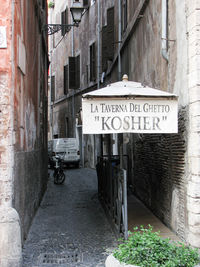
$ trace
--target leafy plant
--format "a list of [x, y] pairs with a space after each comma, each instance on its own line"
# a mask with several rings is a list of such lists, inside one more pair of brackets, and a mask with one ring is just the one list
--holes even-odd
[[121, 241], [118, 247], [114, 252], [114, 257], [123, 263], [137, 265], [143, 267], [161, 267], [159, 266], [168, 267], [192, 267], [200, 262], [200, 257], [197, 249], [194, 249], [180, 242], [175, 242], [168, 239], [164, 239], [160, 237], [159, 232], [152, 232], [153, 228], [150, 224], [146, 230], [142, 225], [139, 230], [138, 227], [134, 228], [134, 232], [129, 232], [129, 236], [128, 240], [121, 240]]
[[54, 8], [54, 4], [55, 6], [54, 2], [50, 1], [48, 4], [49, 9], [50, 8]]

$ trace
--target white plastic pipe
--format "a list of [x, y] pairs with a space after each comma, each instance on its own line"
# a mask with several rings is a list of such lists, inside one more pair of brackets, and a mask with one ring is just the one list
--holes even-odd
[[162, 0], [162, 38], [161, 36], [162, 40], [162, 55], [164, 59], [168, 61], [168, 49], [167, 44], [168, 46], [167, 36], [168, 38], [167, 34], [168, 24], [167, 22], [168, 18], [167, 19], [168, 10], [167, 6], [168, 4], [168, 0]]

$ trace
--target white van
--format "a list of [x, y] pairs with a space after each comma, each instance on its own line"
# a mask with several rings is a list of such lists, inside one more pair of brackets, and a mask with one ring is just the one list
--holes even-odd
[[72, 165], [72, 163], [75, 167], [79, 167], [80, 159], [80, 155], [79, 146], [76, 138], [60, 138], [56, 139], [53, 139], [52, 146], [52, 153], [53, 157], [52, 158], [55, 163], [55, 156], [57, 155], [61, 157], [62, 158], [65, 165]]

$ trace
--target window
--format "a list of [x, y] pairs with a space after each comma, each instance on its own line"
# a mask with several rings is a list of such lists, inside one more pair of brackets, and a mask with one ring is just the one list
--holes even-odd
[[69, 88], [72, 89], [76, 89], [80, 88], [80, 55], [76, 56], [78, 57], [69, 57]]
[[79, 54], [76, 58], [76, 89], [80, 88], [80, 56]]
[[44, 0], [42, 0], [42, 8], [45, 9], [46, 7], [46, 1]]
[[65, 65], [64, 68], [64, 95], [67, 95], [69, 87], [68, 76], [68, 65]]
[[[65, 12], [64, 10], [61, 14], [61, 24], [68, 24], [68, 8], [66, 6]], [[68, 27], [64, 27], [66, 28], [62, 28], [61, 33], [63, 37], [66, 33], [67, 32], [69, 31]]]
[[89, 6], [89, 0], [83, 0], [83, 7], [86, 8]]
[[95, 47], [95, 43], [93, 43], [90, 47], [90, 81], [95, 81], [96, 79], [96, 56]]
[[55, 99], [55, 76], [51, 76], [51, 101], [53, 102]]
[[86, 84], [90, 83], [89, 82], [89, 67], [90, 66], [86, 65]]
[[127, 26], [127, 0], [122, 0], [121, 4], [122, 2], [122, 9], [121, 7], [122, 13], [122, 32], [123, 34], [126, 30]]
[[114, 56], [114, 7], [113, 7], [107, 10], [107, 25], [102, 27], [102, 70], [104, 73], [107, 69], [107, 63], [108, 61], [112, 61]]

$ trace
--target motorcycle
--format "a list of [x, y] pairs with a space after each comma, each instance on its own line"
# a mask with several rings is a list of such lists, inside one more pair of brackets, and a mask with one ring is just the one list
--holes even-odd
[[63, 184], [65, 180], [65, 174], [63, 168], [63, 159], [58, 156], [54, 157], [56, 158], [56, 163], [54, 167], [54, 171], [53, 175], [54, 179], [54, 184], [59, 185]]

